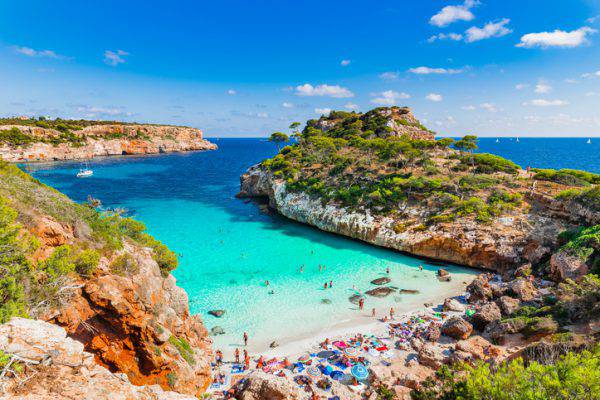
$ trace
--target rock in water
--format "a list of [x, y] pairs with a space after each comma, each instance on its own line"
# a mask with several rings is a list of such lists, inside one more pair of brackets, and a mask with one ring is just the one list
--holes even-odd
[[324, 304], [330, 304], [333, 302], [329, 299], [325, 298], [323, 299], [321, 299], [321, 303]]
[[384, 285], [391, 282], [391, 279], [387, 277], [380, 277], [382, 278], [378, 278], [371, 281], [372, 284], [377, 285]]
[[394, 292], [394, 289], [393, 289], [389, 287], [379, 287], [365, 292], [366, 294], [374, 297], [378, 297], [380, 298], [385, 297]]
[[420, 292], [419, 290], [405, 289], [401, 289], [400, 292], [402, 294], [419, 294]]
[[441, 268], [437, 271], [437, 275], [440, 277], [450, 276], [449, 272], [444, 269], [441, 269]]
[[279, 345], [277, 341], [273, 341], [273, 343], [272, 341], [269, 347], [271, 348], [275, 348], [279, 346]]
[[362, 295], [356, 294], [349, 297], [349, 301], [354, 304], [357, 305], [358, 305], [360, 299], [365, 297]]
[[211, 329], [211, 334], [214, 336], [221, 335], [225, 334], [225, 332], [223, 328], [219, 326], [216, 326]]
[[446, 298], [444, 302], [442, 307], [443, 311], [449, 311], [464, 312], [466, 307], [457, 300], [453, 298]]
[[226, 310], [222, 310], [218, 309], [220, 310], [212, 310], [208, 311], [208, 314], [212, 315], [218, 318], [222, 317], [224, 315], [225, 311]]

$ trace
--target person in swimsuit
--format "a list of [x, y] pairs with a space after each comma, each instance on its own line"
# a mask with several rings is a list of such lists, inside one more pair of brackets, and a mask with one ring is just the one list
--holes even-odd
[[243, 334], [244, 346], [247, 346], [248, 342], [248, 335], [245, 331]]

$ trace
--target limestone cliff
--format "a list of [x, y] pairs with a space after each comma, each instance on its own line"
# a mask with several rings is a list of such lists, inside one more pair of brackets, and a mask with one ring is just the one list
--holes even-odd
[[50, 128], [22, 125], [0, 125], [0, 132], [6, 132], [7, 137], [12, 132], [20, 132], [22, 140], [0, 142], [0, 157], [6, 161], [14, 162], [88, 159], [99, 156], [146, 154], [151, 154], [198, 150], [214, 150], [218, 146], [202, 138], [201, 130], [185, 127], [149, 125], [123, 124], [99, 124], [71, 130], [63, 129], [66, 133]]
[[[72, 392], [94, 390], [109, 394], [121, 385], [126, 393], [149, 392], [148, 396], [125, 396], [121, 398], [178, 398], [153, 395], [155, 390], [135, 389], [131, 385], [158, 385], [164, 389], [195, 396], [204, 392], [210, 383], [211, 341], [200, 317], [189, 314], [187, 294], [177, 284], [170, 272], [177, 264], [176, 256], [164, 245], [146, 233], [142, 223], [108, 212], [101, 213], [89, 205], [75, 203], [60, 193], [42, 184], [13, 165], [0, 161], [0, 261], [4, 267], [0, 271], [0, 322], [7, 322], [12, 317], [25, 316], [63, 327], [67, 335], [85, 351], [83, 368], [101, 371], [102, 378], [96, 382], [107, 387], [91, 387], [94, 380], [77, 378], [79, 389], [75, 383], [67, 385]], [[43, 371], [46, 380], [67, 379], [73, 372], [53, 363], [50, 368]], [[0, 350], [12, 357], [12, 347], [2, 347], [3, 337], [0, 333]], [[119, 374], [111, 378], [108, 371]], [[70, 367], [83, 367], [79, 362]], [[127, 385], [117, 382], [124, 379]]]

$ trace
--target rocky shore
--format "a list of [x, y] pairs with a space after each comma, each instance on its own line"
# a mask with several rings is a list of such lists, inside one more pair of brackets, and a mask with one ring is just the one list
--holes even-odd
[[104, 124], [88, 126], [72, 132], [77, 141], [52, 141], [52, 138], [61, 138], [61, 132], [54, 129], [31, 126], [13, 125], [0, 125], [0, 131], [9, 131], [15, 128], [28, 138], [34, 139], [22, 144], [0, 143], [0, 159], [11, 162], [56, 161], [61, 160], [82, 160], [100, 156], [153, 154], [199, 150], [215, 150], [218, 146], [204, 139], [201, 130], [187, 127], [125, 124], [117, 124], [111, 125]]
[[530, 198], [532, 205], [527, 213], [515, 213], [494, 220], [489, 224], [483, 224], [471, 219], [463, 219], [434, 225], [422, 231], [397, 231], [398, 224], [409, 223], [417, 226], [425, 221], [430, 212], [426, 203], [406, 205], [404, 209], [405, 220], [375, 214], [368, 210], [351, 210], [331, 202], [326, 204], [317, 196], [287, 190], [285, 181], [276, 177], [260, 164], [250, 168], [241, 178], [239, 197], [255, 197], [267, 199], [270, 207], [290, 219], [317, 227], [322, 230], [346, 236], [384, 247], [438, 260], [497, 271], [507, 271], [526, 263], [537, 263], [550, 256], [557, 245], [557, 233], [582, 224], [592, 224], [600, 222], [600, 215], [576, 205], [570, 205], [540, 194]]

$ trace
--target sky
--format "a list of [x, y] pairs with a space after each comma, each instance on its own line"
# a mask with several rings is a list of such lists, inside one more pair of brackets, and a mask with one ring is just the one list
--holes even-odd
[[410, 106], [419, 120], [440, 135], [519, 136], [600, 136], [600, 0], [438, 0], [424, 1], [292, 0], [178, 0], [172, 1], [55, 0], [0, 0], [0, 116], [21, 115], [116, 120], [188, 125], [202, 129], [207, 137], [264, 137], [275, 131], [287, 131], [291, 122], [317, 118], [331, 110], [366, 111], [377, 106]]

